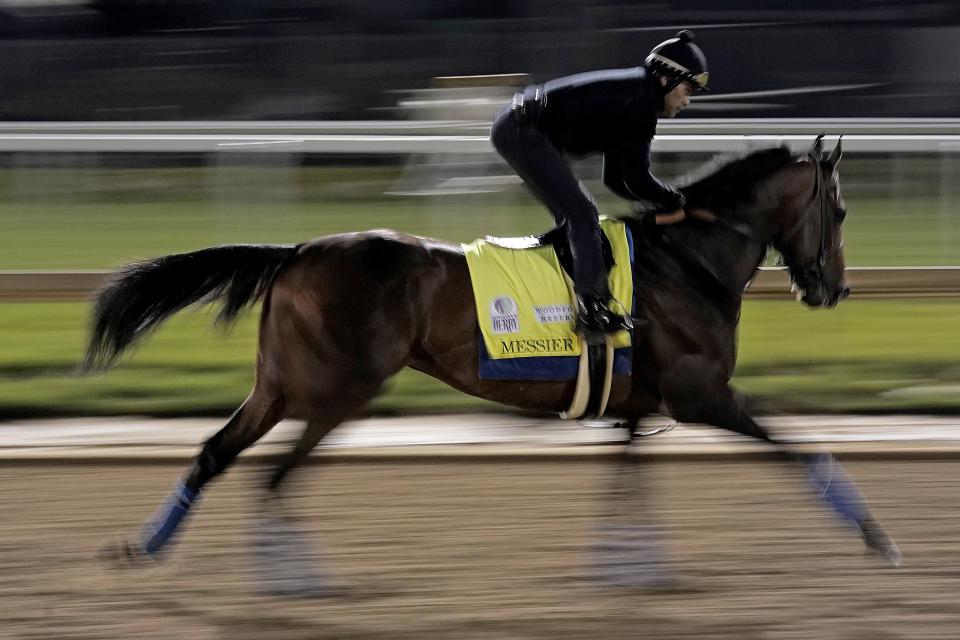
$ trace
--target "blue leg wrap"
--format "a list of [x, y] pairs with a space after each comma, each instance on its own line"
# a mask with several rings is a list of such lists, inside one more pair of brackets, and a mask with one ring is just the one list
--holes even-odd
[[187, 488], [179, 479], [173, 489], [152, 517], [142, 526], [142, 548], [145, 553], [153, 555], [162, 549], [170, 540], [178, 526], [187, 514], [194, 501], [197, 499], [198, 493]]
[[815, 491], [821, 494], [841, 516], [851, 521], [861, 528], [869, 513], [865, 500], [855, 483], [838, 461], [829, 453], [809, 455], [806, 460], [809, 475], [808, 479]]

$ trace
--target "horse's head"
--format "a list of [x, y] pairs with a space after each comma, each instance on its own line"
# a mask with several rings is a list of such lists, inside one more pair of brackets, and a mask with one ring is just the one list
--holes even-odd
[[791, 280], [800, 300], [812, 307], [832, 307], [848, 296], [849, 290], [844, 277], [845, 268], [841, 227], [846, 213], [845, 204], [841, 195], [836, 168], [842, 154], [840, 141], [827, 159], [823, 158], [820, 135], [808, 154], [802, 170], [798, 170], [795, 175], [802, 176], [797, 196], [790, 199], [782, 212], [785, 220], [782, 229], [774, 241], [774, 246], [781, 252], [789, 269]]

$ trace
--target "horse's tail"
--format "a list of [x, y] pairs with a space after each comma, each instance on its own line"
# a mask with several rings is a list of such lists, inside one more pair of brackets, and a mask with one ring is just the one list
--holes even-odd
[[132, 343], [175, 313], [196, 302], [210, 303], [218, 300], [222, 305], [217, 322], [230, 322], [245, 308], [263, 297], [269, 290], [277, 274], [297, 253], [297, 247], [290, 245], [226, 245], [129, 264], [120, 270], [99, 292], [93, 314], [91, 336], [81, 369], [89, 370], [108, 366]]

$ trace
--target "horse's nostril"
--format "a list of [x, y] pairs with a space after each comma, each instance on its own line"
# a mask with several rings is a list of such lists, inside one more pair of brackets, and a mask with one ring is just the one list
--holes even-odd
[[850, 290], [849, 286], [845, 286], [841, 289], [840, 296], [840, 300], [845, 299], [849, 296], [850, 292]]

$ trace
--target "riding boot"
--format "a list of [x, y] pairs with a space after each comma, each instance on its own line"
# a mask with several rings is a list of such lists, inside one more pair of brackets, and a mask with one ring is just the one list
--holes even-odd
[[593, 293], [577, 293], [577, 330], [582, 331], [588, 344], [598, 344], [603, 343], [606, 335], [634, 328], [630, 316], [622, 316], [613, 312], [608, 308], [607, 303], [609, 296], [603, 296]]

